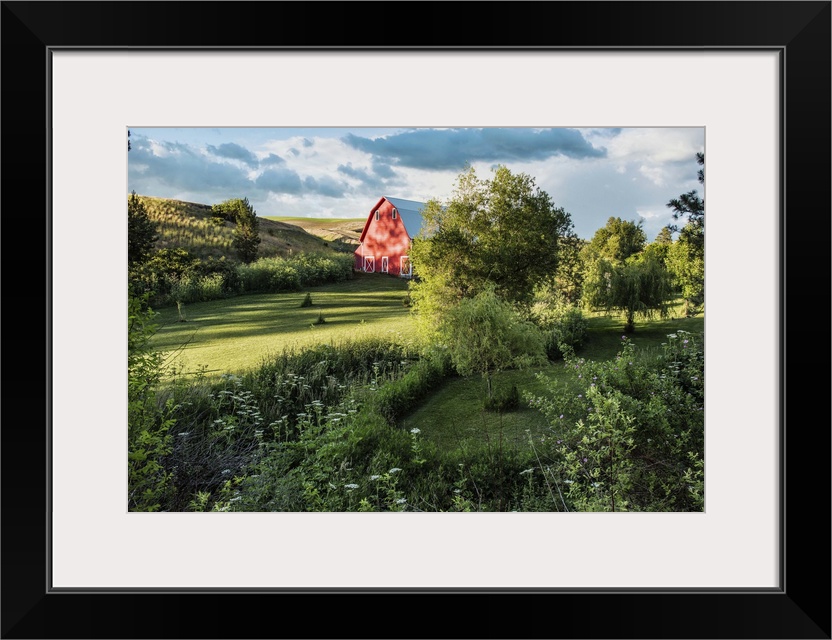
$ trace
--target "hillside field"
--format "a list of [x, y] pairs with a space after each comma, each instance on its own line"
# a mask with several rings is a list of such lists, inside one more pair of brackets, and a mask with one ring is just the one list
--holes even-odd
[[328, 242], [339, 241], [349, 244], [357, 244], [366, 220], [362, 218], [325, 218], [268, 216], [263, 219], [299, 227], [308, 233], [319, 237]]
[[[156, 243], [156, 248], [183, 248], [200, 258], [234, 256], [232, 244], [234, 224], [226, 221], [221, 228], [211, 222], [211, 205], [187, 202], [179, 200], [139, 195], [151, 220], [155, 222], [159, 231], [159, 238]], [[341, 241], [337, 234], [325, 238], [323, 233], [316, 233], [309, 231], [318, 228], [316, 223], [303, 222], [310, 219], [264, 217], [258, 216], [261, 243], [258, 248], [258, 257], [287, 257], [305, 252], [320, 253], [351, 252], [354, 247]]]

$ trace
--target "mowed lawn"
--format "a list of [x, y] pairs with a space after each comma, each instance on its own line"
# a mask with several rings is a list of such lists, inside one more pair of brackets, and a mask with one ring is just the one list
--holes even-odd
[[[157, 320], [160, 327], [152, 342], [153, 347], [170, 354], [170, 359], [183, 374], [194, 373], [204, 369], [206, 374], [239, 373], [257, 366], [271, 355], [320, 343], [335, 344], [356, 338], [380, 336], [399, 341], [411, 340], [414, 323], [409, 308], [402, 304], [409, 284], [406, 280], [382, 274], [358, 274], [353, 279], [342, 283], [325, 285], [291, 293], [246, 295], [222, 300], [184, 305], [181, 310], [185, 320], [181, 322], [178, 308], [159, 309]], [[307, 292], [311, 295], [313, 306], [300, 308]], [[316, 324], [320, 316], [326, 321], [322, 324]]]
[[[437, 445], [440, 450], [456, 450], [486, 446], [505, 449], [526, 449], [531, 439], [537, 440], [551, 434], [550, 426], [542, 413], [528, 406], [522, 397], [524, 393], [547, 396], [547, 382], [539, 378], [538, 373], [558, 386], [571, 384], [562, 360], [542, 367], [523, 370], [504, 371], [495, 375], [493, 381], [494, 390], [509, 388], [516, 385], [521, 395], [520, 409], [502, 414], [485, 411], [482, 404], [487, 390], [483, 378], [477, 375], [466, 378], [453, 377], [400, 422], [407, 429], [418, 428], [423, 438]], [[653, 352], [661, 349], [669, 334], [679, 330], [685, 330], [699, 337], [704, 332], [704, 315], [688, 318], [681, 317], [681, 305], [674, 305], [668, 318], [636, 321], [636, 330], [628, 336], [637, 350]], [[577, 355], [588, 360], [602, 361], [614, 358], [621, 347], [623, 318], [599, 313], [588, 313], [588, 340]]]

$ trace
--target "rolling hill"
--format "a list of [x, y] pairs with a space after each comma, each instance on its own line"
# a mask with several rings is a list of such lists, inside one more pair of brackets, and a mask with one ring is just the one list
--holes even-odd
[[[150, 217], [156, 223], [160, 234], [155, 247], [159, 249], [181, 247], [201, 258], [226, 256], [230, 258], [235, 256], [232, 244], [234, 224], [229, 221], [219, 228], [211, 219], [211, 206], [171, 199], [139, 195]], [[258, 217], [260, 241], [258, 257], [285, 257], [304, 252], [327, 253], [352, 253], [361, 229], [356, 233], [351, 231], [356, 221], [332, 220], [318, 220], [310, 218]]]
[[269, 216], [264, 219], [300, 227], [310, 234], [317, 236], [329, 242], [338, 241], [349, 244], [357, 245], [366, 220], [362, 218], [332, 218], [288, 217]]

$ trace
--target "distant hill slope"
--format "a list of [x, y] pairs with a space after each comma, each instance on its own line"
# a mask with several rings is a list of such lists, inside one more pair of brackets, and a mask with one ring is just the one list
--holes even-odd
[[[211, 206], [177, 200], [139, 195], [151, 219], [156, 223], [160, 234], [155, 248], [184, 248], [200, 258], [227, 256], [230, 260], [236, 258], [232, 243], [234, 224], [228, 221], [220, 228], [211, 221]], [[302, 252], [329, 253], [352, 252], [353, 247], [343, 243], [337, 238], [327, 239], [305, 230], [301, 225], [284, 222], [277, 218], [258, 216], [260, 241], [257, 257], [285, 257]]]
[[338, 241], [349, 244], [357, 245], [366, 220], [365, 218], [338, 219], [333, 218], [291, 217], [269, 216], [264, 219], [300, 227], [311, 234], [319, 237], [329, 242]]

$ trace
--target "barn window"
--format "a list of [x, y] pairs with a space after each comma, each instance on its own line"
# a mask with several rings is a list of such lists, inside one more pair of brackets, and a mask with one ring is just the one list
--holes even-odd
[[389, 258], [385, 256], [381, 258], [381, 272], [383, 273], [387, 273], [390, 271], [388, 270]]
[[375, 212], [375, 220], [379, 220], [380, 218], [380, 212], [381, 211], [377, 210]]
[[392, 211], [392, 218], [395, 219], [397, 218], [398, 212], [396, 208], [393, 208]]

